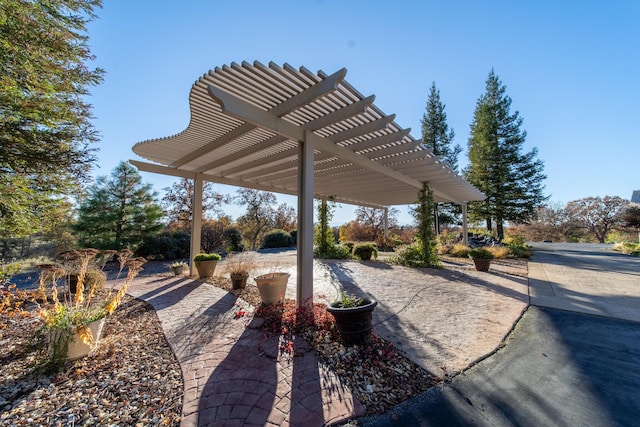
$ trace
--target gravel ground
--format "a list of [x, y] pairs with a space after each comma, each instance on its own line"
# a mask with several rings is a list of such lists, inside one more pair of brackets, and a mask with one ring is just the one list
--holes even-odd
[[182, 407], [183, 385], [180, 367], [168, 346], [157, 317], [150, 305], [126, 296], [124, 303], [106, 322], [100, 343], [92, 356], [65, 364], [52, 372], [43, 368], [46, 356], [43, 351], [44, 335], [37, 332], [41, 322], [34, 314], [34, 307], [26, 307], [27, 314], [10, 315], [6, 311], [0, 315], [0, 346], [3, 350], [0, 356], [0, 426], [67, 426], [76, 425], [179, 426]]

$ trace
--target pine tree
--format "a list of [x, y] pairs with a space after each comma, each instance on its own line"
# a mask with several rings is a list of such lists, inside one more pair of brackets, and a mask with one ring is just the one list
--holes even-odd
[[95, 18], [94, 9], [101, 7], [101, 0], [58, 0], [48, 1], [0, 0], [0, 117], [0, 194], [12, 194], [16, 207], [0, 203], [0, 235], [16, 237], [47, 230], [67, 202], [64, 196], [77, 193], [80, 186], [86, 182], [95, 157], [90, 145], [98, 141], [98, 135], [92, 124], [91, 105], [86, 102], [89, 88], [102, 82], [102, 69], [91, 69], [88, 63], [93, 59], [88, 44], [86, 24]]
[[526, 223], [533, 217], [536, 208], [544, 203], [549, 198], [543, 195], [543, 181], [546, 177], [543, 173], [544, 163], [540, 160], [536, 160], [537, 152], [536, 147], [527, 153], [522, 153], [524, 143], [526, 139], [526, 131], [521, 130], [523, 120], [517, 111], [510, 113], [511, 99], [506, 94], [506, 88], [492, 69], [486, 81], [486, 91], [477, 101], [468, 144], [469, 165], [464, 172], [468, 180], [488, 196], [483, 202], [474, 202], [469, 205], [471, 220], [485, 220], [489, 231], [492, 231], [492, 220], [496, 221], [496, 231], [499, 239], [504, 238], [504, 221]]
[[135, 168], [122, 161], [113, 171], [110, 177], [103, 176], [98, 178], [95, 184], [89, 188], [89, 196], [80, 206], [78, 212], [78, 220], [74, 227], [79, 236], [80, 244], [85, 247], [94, 247], [100, 249], [114, 249], [119, 250], [124, 248], [135, 249], [148, 237], [155, 235], [163, 227], [159, 220], [162, 216], [162, 211], [155, 199], [155, 194], [151, 189], [151, 185], [143, 183], [141, 177]]
[[[447, 165], [454, 171], [458, 172], [458, 157], [462, 151], [462, 147], [458, 144], [453, 144], [455, 133], [453, 129], [449, 129], [445, 110], [445, 106], [442, 102], [440, 96], [440, 92], [436, 87], [435, 82], [432, 82], [426, 108], [422, 120], [422, 140], [436, 155], [440, 156]], [[461, 211], [460, 207], [452, 204], [441, 204], [436, 206], [436, 213], [438, 220], [438, 228], [440, 224], [451, 224], [456, 223], [460, 215]]]

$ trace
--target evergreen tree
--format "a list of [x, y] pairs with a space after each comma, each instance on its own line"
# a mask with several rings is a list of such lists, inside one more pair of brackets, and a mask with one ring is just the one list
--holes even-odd
[[458, 171], [458, 156], [462, 152], [462, 148], [459, 144], [453, 145], [453, 141], [455, 134], [453, 129], [449, 130], [446, 114], [444, 110], [445, 106], [440, 99], [440, 93], [433, 81], [430, 91], [425, 112], [422, 119], [422, 140], [434, 153], [442, 158], [449, 167], [455, 171]]
[[73, 194], [88, 180], [91, 166], [95, 160], [90, 144], [98, 141], [98, 135], [91, 123], [91, 105], [86, 102], [89, 87], [99, 84], [102, 80], [103, 70], [90, 68], [87, 63], [93, 59], [87, 43], [86, 24], [95, 18], [94, 9], [101, 7], [101, 0], [52, 0], [48, 1], [12, 0], [0, 0], [0, 111], [0, 194], [12, 196], [14, 205], [0, 202], [0, 234], [18, 236], [45, 231], [66, 207], [65, 195]]
[[468, 143], [469, 166], [465, 170], [466, 179], [486, 194], [487, 198], [483, 201], [470, 203], [469, 212], [472, 220], [485, 220], [489, 231], [492, 231], [492, 220], [495, 220], [498, 239], [504, 238], [504, 221], [511, 221], [522, 223], [528, 222], [535, 213], [536, 208], [544, 203], [548, 197], [543, 195], [543, 181], [546, 177], [543, 173], [544, 163], [540, 160], [536, 160], [537, 152], [536, 147], [526, 154], [522, 152], [527, 133], [520, 129], [523, 121], [518, 112], [510, 114], [511, 99], [506, 94], [506, 88], [492, 69], [486, 82], [486, 92], [478, 99], [471, 128], [471, 133]]
[[156, 194], [151, 189], [151, 185], [142, 183], [142, 178], [134, 167], [122, 161], [113, 171], [110, 177], [100, 176], [94, 185], [89, 188], [89, 195], [85, 201], [81, 203], [78, 213], [78, 220], [74, 227], [79, 236], [80, 244], [85, 247], [94, 247], [100, 249], [114, 249], [119, 250], [125, 248], [135, 249], [148, 237], [155, 235], [163, 226], [159, 221], [162, 216], [162, 211], [155, 199]]
[[[445, 106], [442, 102], [440, 96], [440, 92], [436, 87], [435, 82], [432, 82], [425, 112], [422, 119], [422, 140], [436, 155], [440, 156], [447, 165], [454, 171], [458, 172], [458, 157], [462, 151], [462, 147], [458, 144], [453, 145], [455, 134], [454, 130], [448, 128]], [[440, 204], [436, 206], [435, 213], [438, 219], [438, 229], [441, 224], [452, 224], [457, 223], [462, 210], [459, 206], [451, 204]]]
[[434, 205], [433, 194], [427, 182], [423, 182], [423, 186], [418, 195], [418, 204], [414, 207], [413, 211], [417, 224], [417, 229], [416, 242], [418, 246], [420, 255], [421, 267], [438, 267], [440, 263], [438, 258], [435, 237], [433, 231], [433, 218], [432, 213], [434, 210]]

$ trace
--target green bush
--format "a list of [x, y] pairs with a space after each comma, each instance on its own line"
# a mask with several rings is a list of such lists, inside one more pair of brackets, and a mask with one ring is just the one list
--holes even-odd
[[234, 227], [230, 227], [223, 232], [223, 237], [226, 243], [226, 250], [230, 252], [240, 252], [245, 250], [247, 248], [243, 242], [243, 238], [242, 233], [238, 228]]
[[136, 255], [151, 259], [167, 260], [185, 258], [189, 258], [190, 248], [190, 234], [183, 231], [164, 231], [156, 235], [145, 239], [141, 245], [136, 251]]
[[526, 240], [524, 236], [518, 235], [506, 235], [502, 241], [502, 243], [510, 247], [519, 247], [524, 248], [528, 245], [526, 245]]
[[352, 257], [350, 248], [348, 246], [341, 244], [336, 245], [330, 245], [327, 249], [327, 253], [322, 254], [319, 247], [317, 246], [314, 247], [314, 257], [318, 258], [331, 259], [349, 259]]
[[279, 229], [275, 229], [277, 230], [272, 230], [265, 234], [263, 238], [262, 247], [266, 249], [271, 248], [282, 248], [289, 247], [293, 246], [292, 241], [291, 235], [287, 231]]
[[219, 254], [215, 253], [198, 253], [194, 258], [194, 262], [205, 261], [219, 261], [221, 260], [221, 256]]
[[479, 248], [474, 248], [470, 250], [469, 255], [470, 258], [475, 259], [493, 259], [494, 255], [492, 251], [487, 248], [483, 247], [477, 247]]
[[439, 263], [432, 262], [433, 265], [426, 265], [425, 258], [422, 247], [416, 243], [402, 247], [390, 259], [390, 263], [414, 268], [427, 267], [439, 267]]
[[353, 252], [353, 248], [355, 247], [355, 242], [349, 241], [341, 243], [345, 246], [348, 247], [350, 252]]
[[297, 230], [290, 230], [289, 233], [291, 237], [293, 246], [297, 245]]
[[373, 257], [377, 260], [378, 253], [377, 249], [375, 245], [371, 243], [359, 243], [354, 246], [352, 252], [354, 256], [362, 260], [369, 260]]

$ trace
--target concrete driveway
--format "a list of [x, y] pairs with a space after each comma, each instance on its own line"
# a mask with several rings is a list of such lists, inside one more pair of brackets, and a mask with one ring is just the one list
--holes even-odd
[[581, 244], [533, 243], [534, 254], [529, 265], [529, 280], [531, 304], [535, 305], [640, 322], [640, 258], [622, 255], [611, 250], [611, 245], [601, 244]]
[[365, 426], [588, 426], [636, 426], [640, 425], [640, 288], [640, 259], [609, 252], [604, 245], [535, 244], [529, 278], [532, 303], [498, 352], [442, 386], [430, 390], [415, 399], [401, 404], [385, 415], [361, 420]]

